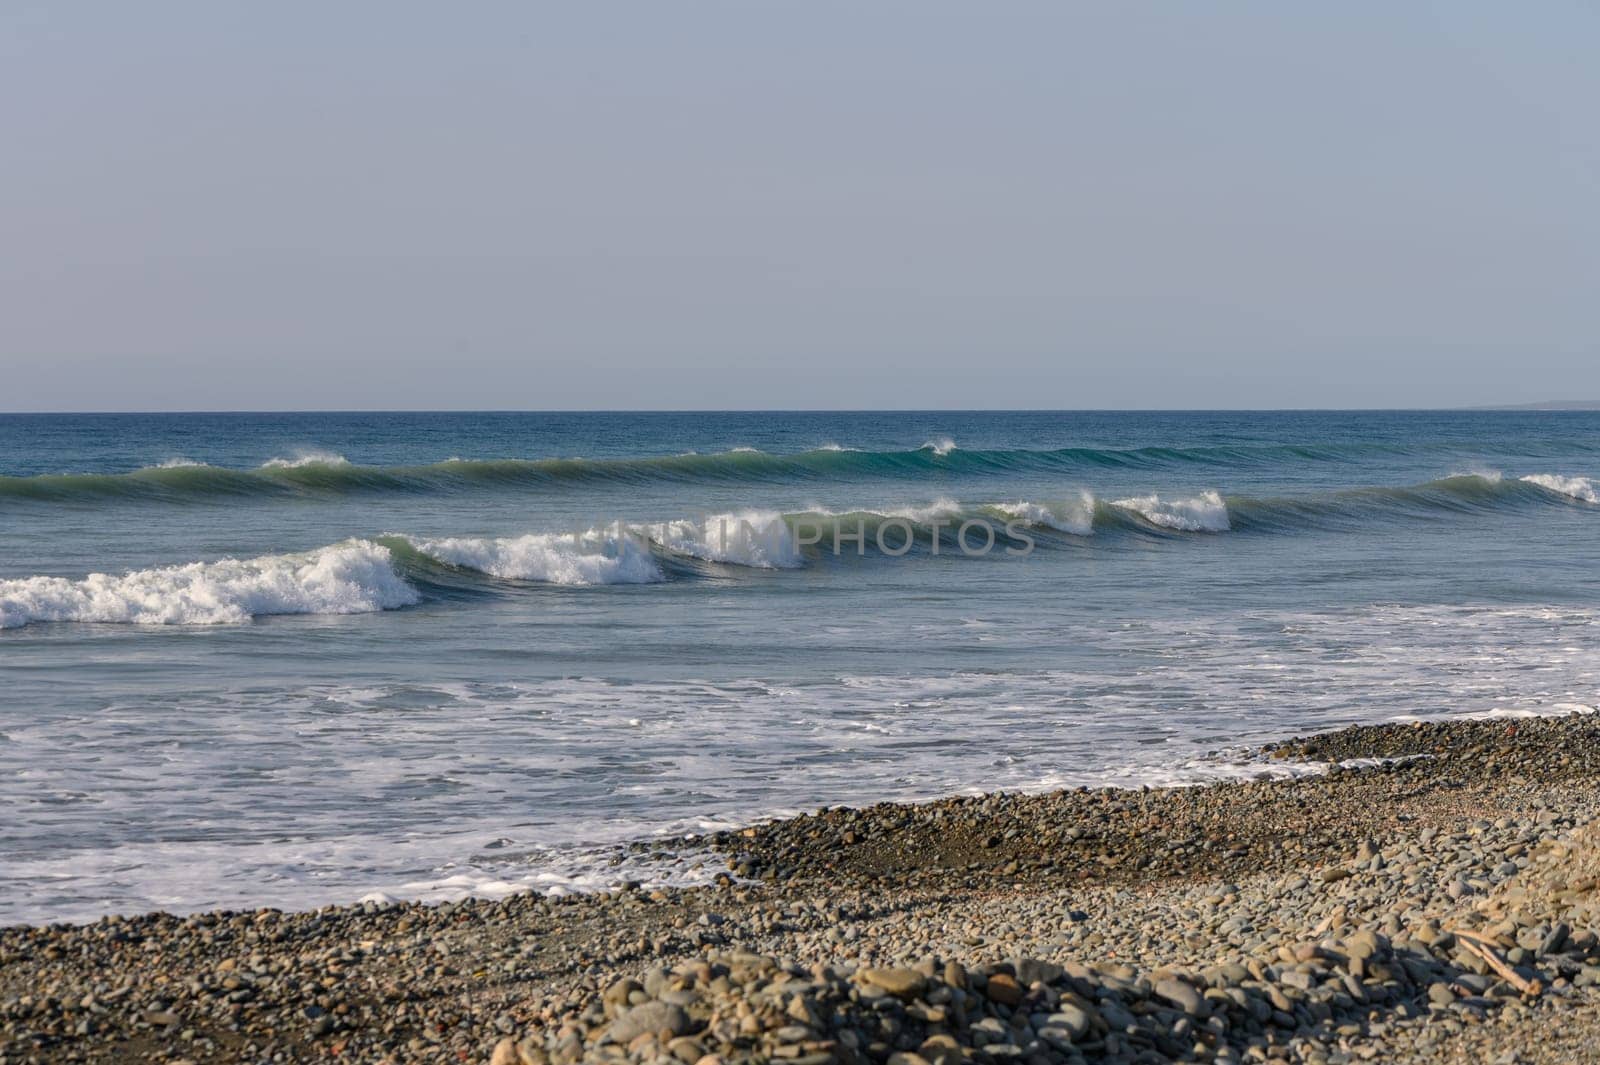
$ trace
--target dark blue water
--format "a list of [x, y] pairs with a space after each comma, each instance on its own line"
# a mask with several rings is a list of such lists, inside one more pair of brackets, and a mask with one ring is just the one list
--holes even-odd
[[[1221, 747], [1306, 729], [1413, 714], [1558, 712], [1596, 704], [1600, 414], [1578, 413], [1577, 412], [386, 414], [0, 416], [0, 802], [0, 920], [86, 918], [110, 910], [323, 903], [379, 891], [419, 897], [606, 883], [597, 846], [821, 804], [1081, 782], [1178, 780], [1259, 769], [1205, 756]], [[651, 874], [695, 878], [685, 866]]]

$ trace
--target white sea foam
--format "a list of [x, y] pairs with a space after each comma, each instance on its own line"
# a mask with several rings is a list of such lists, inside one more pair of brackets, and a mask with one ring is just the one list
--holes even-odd
[[1087, 491], [1082, 491], [1076, 500], [1045, 505], [1024, 501], [996, 505], [995, 509], [1006, 516], [1024, 521], [1034, 525], [1050, 528], [1080, 536], [1092, 536], [1095, 501], [1093, 495]]
[[119, 576], [99, 573], [78, 580], [43, 576], [0, 581], [0, 628], [13, 628], [36, 622], [87, 622], [156, 625], [242, 623], [255, 616], [286, 614], [351, 614], [398, 608], [419, 602], [419, 594], [394, 571], [388, 549], [368, 541], [354, 540], [301, 554], [275, 555], [245, 560], [229, 559], [134, 571]]
[[497, 577], [573, 586], [653, 583], [665, 580], [665, 575], [647, 548], [633, 536], [613, 530], [591, 530], [581, 533], [542, 533], [510, 538], [406, 538], [418, 551], [445, 563], [471, 569]]
[[[94, 833], [95, 846], [17, 848], [4, 870], [12, 890], [0, 894], [0, 922], [92, 919], [106, 912], [312, 907], [380, 891], [389, 898], [444, 899], [522, 889], [556, 892], [604, 888], [622, 879], [683, 885], [716, 876], [718, 864], [675, 844], [669, 861], [638, 853], [617, 867], [609, 844], [731, 827], [820, 806], [1060, 787], [1189, 783], [1322, 772], [1326, 765], [1271, 761], [1248, 749], [1267, 741], [1417, 712], [1433, 720], [1465, 713], [1586, 713], [1595, 703], [1594, 647], [1600, 612], [1573, 603], [1431, 607], [1372, 604], [1325, 610], [1216, 609], [1210, 602], [1120, 625], [1064, 601], [1057, 643], [1097, 650], [1058, 669], [962, 670], [885, 658], [884, 666], [795, 680], [784, 666], [637, 678], [583, 676], [420, 683], [372, 676], [301, 684], [187, 683], [177, 662], [175, 680], [40, 713], [23, 699], [0, 731], [0, 806], [15, 813], [14, 839]], [[908, 632], [903, 615], [857, 616], [840, 635], [886, 649], [969, 641], [975, 620], [1008, 647], [1028, 646], [1038, 632], [998, 606], [993, 614], [937, 611]], [[925, 738], [954, 718], [1008, 737], [1006, 745], [926, 744]], [[192, 819], [166, 834], [176, 808]], [[217, 765], [269, 770], [218, 773]], [[159, 770], [163, 788], [144, 786]]]
[[1154, 494], [1117, 500], [1113, 502], [1114, 506], [1136, 512], [1155, 525], [1176, 530], [1214, 532], [1228, 531], [1231, 527], [1226, 506], [1220, 494], [1213, 490], [1189, 498], [1163, 499]]
[[195, 461], [181, 456], [167, 459], [156, 465], [153, 469], [170, 469], [183, 468], [206, 467], [206, 463]]
[[862, 449], [842, 445], [832, 442], [826, 442], [820, 446], [817, 450], [828, 452], [857, 452]]
[[842, 510], [832, 509], [819, 505], [808, 506], [803, 514], [808, 517], [839, 518], [857, 515], [904, 519], [917, 524], [925, 524], [938, 519], [949, 519], [960, 515], [963, 509], [959, 501], [946, 497], [941, 497], [925, 505], [914, 505], [865, 506]]
[[938, 436], [927, 441], [917, 450], [929, 450], [938, 456], [945, 456], [958, 449], [956, 443], [950, 436]]
[[1600, 504], [1600, 495], [1591, 479], [1584, 477], [1570, 477], [1552, 474], [1532, 474], [1521, 477], [1524, 482], [1531, 483], [1550, 491], [1590, 504]]
[[747, 511], [712, 515], [700, 521], [680, 521], [648, 526], [643, 531], [659, 544], [677, 553], [709, 561], [758, 568], [797, 568], [803, 562], [792, 532], [779, 513], [767, 511]]
[[926, 506], [911, 506], [893, 507], [875, 512], [889, 518], [904, 518], [916, 523], [923, 524], [940, 518], [951, 518], [960, 514], [962, 510], [961, 504], [955, 500], [947, 497], [941, 497]]
[[1597, 707], [1587, 704], [1562, 702], [1533, 708], [1521, 707], [1495, 707], [1488, 710], [1457, 715], [1465, 719], [1487, 720], [1506, 719], [1523, 719], [1547, 717], [1562, 717], [1578, 715], [1594, 715], [1597, 711]]
[[336, 453], [317, 450], [302, 450], [287, 458], [272, 458], [261, 465], [263, 469], [297, 468], [316, 465], [325, 466], [347, 466], [350, 462], [343, 456]]

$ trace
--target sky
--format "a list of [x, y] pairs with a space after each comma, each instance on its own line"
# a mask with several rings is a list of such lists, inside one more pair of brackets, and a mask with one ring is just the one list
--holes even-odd
[[1600, 398], [1600, 8], [1580, 2], [1478, 3], [832, 2], [301, 2], [11, 0], [0, 8], [0, 410], [1396, 407]]

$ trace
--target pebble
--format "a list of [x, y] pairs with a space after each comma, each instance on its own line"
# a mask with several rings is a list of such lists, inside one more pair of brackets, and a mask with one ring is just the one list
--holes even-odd
[[[1600, 810], [1600, 729], [1589, 718], [1434, 722], [1342, 730], [1260, 752], [1264, 767], [1306, 757], [1355, 763], [1339, 774], [1150, 791], [1086, 789], [825, 811], [696, 840], [650, 842], [663, 861], [718, 853], [744, 871], [699, 890], [639, 886], [583, 897], [524, 896], [432, 906], [384, 901], [312, 911], [121, 916], [82, 926], [0, 928], [0, 1063], [66, 1060], [97, 1062], [491, 1061], [494, 1065], [740, 1065], [760, 1061], [806, 1065], [1071, 1065], [1091, 1061], [1489, 1061], [1510, 1054], [1531, 1065], [1600, 1059], [1600, 850], [1591, 823]], [[1479, 939], [1514, 982], [1472, 949]]]

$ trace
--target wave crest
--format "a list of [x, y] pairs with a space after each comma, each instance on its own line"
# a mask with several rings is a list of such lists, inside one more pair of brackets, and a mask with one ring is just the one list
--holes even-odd
[[20, 627], [37, 622], [76, 622], [154, 625], [209, 625], [242, 623], [255, 616], [293, 614], [352, 614], [399, 608], [417, 603], [420, 595], [394, 571], [389, 549], [366, 540], [351, 540], [303, 554], [274, 555], [245, 560], [229, 559], [133, 571], [117, 576], [98, 572], [80, 580], [43, 576], [0, 581], [0, 629]]
[[1025, 501], [995, 505], [994, 509], [1006, 517], [1023, 521], [1031, 525], [1048, 528], [1078, 536], [1089, 536], [1093, 534], [1096, 503], [1094, 496], [1087, 491], [1081, 491], [1077, 499], [1061, 503], [1041, 504]]
[[438, 561], [504, 579], [535, 581], [570, 586], [658, 583], [667, 578], [647, 548], [626, 532], [590, 530], [580, 533], [542, 533], [509, 538], [452, 537], [440, 539], [403, 537], [415, 550]]
[[708, 516], [704, 520], [672, 522], [643, 527], [643, 532], [667, 550], [701, 560], [763, 569], [800, 567], [802, 559], [795, 537], [781, 513], [773, 511], [746, 511]]
[[1521, 480], [1567, 497], [1591, 504], [1600, 504], [1600, 495], [1591, 479], [1584, 477], [1570, 477], [1552, 474], [1533, 474], [1522, 476]]
[[[1358, 447], [1256, 446], [1165, 448], [958, 449], [953, 439], [938, 436], [915, 450], [857, 450], [832, 443], [793, 455], [739, 449], [718, 453], [605, 458], [471, 459], [456, 457], [424, 465], [358, 465], [331, 451], [304, 451], [247, 469], [175, 462], [126, 472], [0, 475], [0, 499], [55, 501], [139, 499], [225, 502], [239, 497], [365, 494], [422, 494], [540, 488], [559, 485], [729, 484], [768, 485], [858, 483], [880, 480], [913, 483], [958, 472], [976, 477], [1023, 474], [1078, 484], [1095, 471], [1251, 467], [1283, 463], [1352, 461], [1366, 453]], [[1583, 479], [1531, 473], [1525, 480], [1554, 492], [1577, 485], [1573, 498], [1588, 501]], [[1480, 487], [1494, 482], [1495, 474], [1473, 472], [1460, 475]]]
[[335, 467], [346, 467], [352, 465], [345, 457], [337, 453], [315, 450], [305, 450], [297, 452], [289, 458], [271, 458], [261, 465], [260, 469], [295, 469], [312, 466]]
[[1155, 494], [1116, 500], [1112, 505], [1138, 514], [1153, 525], [1174, 530], [1196, 532], [1222, 532], [1230, 530], [1231, 524], [1227, 507], [1219, 492], [1211, 490], [1194, 497], [1164, 500]]

